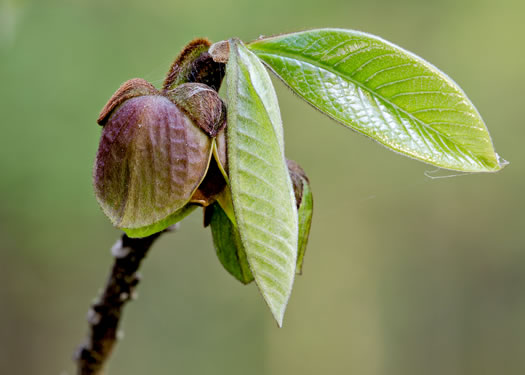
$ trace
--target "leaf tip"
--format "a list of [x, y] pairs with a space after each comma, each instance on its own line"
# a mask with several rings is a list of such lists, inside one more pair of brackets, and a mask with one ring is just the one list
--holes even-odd
[[280, 306], [276, 308], [275, 308], [272, 306], [270, 306], [270, 309], [275, 320], [277, 324], [278, 328], [282, 328], [283, 325], [284, 315], [286, 308], [286, 303], [284, 306]]
[[[284, 316], [288, 305], [289, 299], [291, 295], [291, 287], [288, 294], [282, 298], [273, 298], [272, 294], [268, 293], [267, 289], [261, 288], [261, 284], [256, 275], [255, 280], [258, 287], [262, 295], [264, 300], [269, 308], [272, 315], [279, 328], [282, 328], [283, 324]], [[295, 269], [292, 275], [292, 281], [295, 275]]]
[[504, 159], [498, 154], [496, 152], [496, 157], [498, 165], [499, 165], [499, 169], [496, 171], [498, 171], [504, 168], [510, 164], [510, 162]]

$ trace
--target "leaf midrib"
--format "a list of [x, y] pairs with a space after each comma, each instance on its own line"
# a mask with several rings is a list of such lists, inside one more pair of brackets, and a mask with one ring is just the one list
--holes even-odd
[[[344, 77], [346, 79], [357, 86], [375, 96], [413, 120], [422, 126], [438, 134], [458, 147], [464, 152], [468, 154], [482, 166], [489, 169], [493, 169], [480, 160], [479, 156], [473, 155], [471, 151], [466, 149], [461, 145], [454, 141], [448, 136], [435, 129], [421, 120], [415, 117], [409, 112], [400, 107], [372, 89], [351, 77], [341, 73], [340, 71], [313, 59], [308, 58], [301, 55], [296, 55], [292, 53], [284, 52], [274, 53], [276, 52], [270, 52], [265, 49], [254, 48], [258, 53], [273, 56], [286, 58], [304, 62], [316, 67], [321, 68], [333, 74]], [[297, 58], [299, 56], [302, 58]]]
[[[259, 94], [250, 80], [249, 82], [249, 89], [256, 97], [259, 104], [258, 107], [263, 109], [263, 115], [266, 119], [266, 123], [270, 125], [272, 135], [275, 139], [276, 144], [280, 145], [280, 143], [276, 132], [271, 119], [270, 115]], [[249, 71], [243, 64], [238, 64], [242, 71], [241, 74], [245, 74], [249, 77], [250, 76]], [[257, 177], [254, 173], [253, 175]], [[289, 241], [284, 241], [287, 242]]]
[[[261, 114], [266, 119], [265, 123], [270, 125], [272, 135], [275, 139], [275, 143], [279, 145], [281, 144], [278, 138], [270, 116], [264, 102], [255, 88], [251, 81], [250, 74], [248, 68], [239, 60], [239, 70], [235, 77], [236, 85], [238, 85], [240, 79], [239, 75], [243, 75], [249, 78], [247, 81], [249, 90], [254, 94], [258, 103], [259, 110], [263, 109]], [[238, 210], [236, 210], [236, 215], [239, 215]], [[237, 109], [237, 115], [239, 116], [240, 114]], [[240, 234], [241, 239], [244, 237]], [[243, 217], [242, 213], [240, 216]], [[289, 242], [287, 240], [285, 243]], [[235, 211], [235, 204], [234, 209]]]

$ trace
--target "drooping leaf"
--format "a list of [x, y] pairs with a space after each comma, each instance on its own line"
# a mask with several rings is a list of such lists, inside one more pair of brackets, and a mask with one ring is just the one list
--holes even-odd
[[130, 98], [116, 108], [105, 123], [97, 155], [94, 174], [94, 184], [96, 196], [103, 210], [116, 227], [132, 229], [148, 227], [168, 217], [186, 205], [204, 177], [210, 161], [212, 150], [212, 140], [169, 100], [162, 96], [148, 95]]
[[230, 55], [226, 70], [228, 112], [227, 145], [229, 177], [233, 204], [237, 226], [255, 280], [265, 300], [269, 306], [277, 322], [281, 326], [284, 313], [291, 291], [295, 274], [298, 239], [297, 212], [293, 190], [285, 161], [281, 118], [275, 93], [268, 74], [256, 56], [252, 53], [238, 40], [232, 39], [230, 43]]
[[355, 31], [335, 29], [320, 29], [260, 39], [250, 43], [248, 47], [260, 58], [290, 87], [302, 98], [333, 119], [372, 138], [393, 150], [422, 161], [444, 168], [461, 171], [474, 172], [498, 171], [503, 166], [494, 150], [490, 136], [484, 123], [477, 110], [458, 85], [442, 72], [424, 60], [387, 41], [372, 35]]
[[244, 284], [248, 284], [254, 280], [247, 259], [246, 254], [237, 229], [232, 223], [219, 204], [216, 202], [205, 209], [208, 211], [205, 215], [210, 215], [210, 225], [214, 244], [218, 258], [225, 269], [238, 280]]
[[308, 241], [312, 219], [313, 211], [313, 196], [310, 187], [310, 183], [303, 169], [294, 160], [287, 160], [288, 167], [294, 190], [296, 205], [298, 212], [298, 246], [297, 265], [296, 274], [302, 274], [302, 270], [304, 261], [304, 257]]

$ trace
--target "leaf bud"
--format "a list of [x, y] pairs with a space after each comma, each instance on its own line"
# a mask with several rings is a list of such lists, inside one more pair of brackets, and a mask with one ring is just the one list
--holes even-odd
[[294, 191], [298, 213], [298, 225], [299, 229], [298, 238], [298, 248], [296, 272], [301, 275], [302, 273], [303, 262], [310, 231], [313, 211], [313, 198], [309, 181], [303, 169], [295, 161], [287, 159], [287, 164]]

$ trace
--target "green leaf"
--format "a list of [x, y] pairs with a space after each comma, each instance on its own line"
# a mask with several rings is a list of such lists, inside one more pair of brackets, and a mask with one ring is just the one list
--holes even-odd
[[233, 205], [238, 229], [255, 280], [277, 323], [281, 326], [285, 309], [291, 292], [295, 274], [298, 239], [297, 212], [293, 190], [285, 161], [281, 118], [275, 93], [269, 76], [257, 57], [252, 53], [238, 40], [232, 39], [230, 43], [230, 54], [226, 72], [228, 110], [227, 145], [229, 176]]
[[211, 211], [211, 215], [210, 224], [213, 240], [217, 255], [221, 263], [228, 272], [238, 280], [244, 284], [252, 282], [254, 278], [250, 270], [245, 251], [240, 238], [239, 233], [217, 201], [206, 209]]
[[397, 46], [373, 35], [355, 31], [336, 29], [320, 29], [277, 36], [254, 41], [249, 46], [277, 75], [301, 97], [319, 110], [340, 123], [366, 135], [395, 151], [430, 164], [448, 169], [471, 172], [499, 171], [504, 165], [495, 152], [487, 129], [477, 110], [458, 85], [442, 72], [424, 60]]
[[153, 234], [161, 231], [180, 221], [194, 211], [198, 207], [195, 205], [188, 204], [183, 207], [172, 214], [166, 218], [154, 224], [147, 226], [139, 228], [124, 228], [122, 229], [128, 237], [133, 238], [141, 238], [149, 236]]
[[298, 209], [299, 240], [298, 246], [297, 265], [297, 273], [302, 274], [305, 253], [308, 241], [310, 230], [312, 218], [313, 208], [313, 196], [308, 181], [306, 180], [303, 185], [303, 195], [301, 203]]

